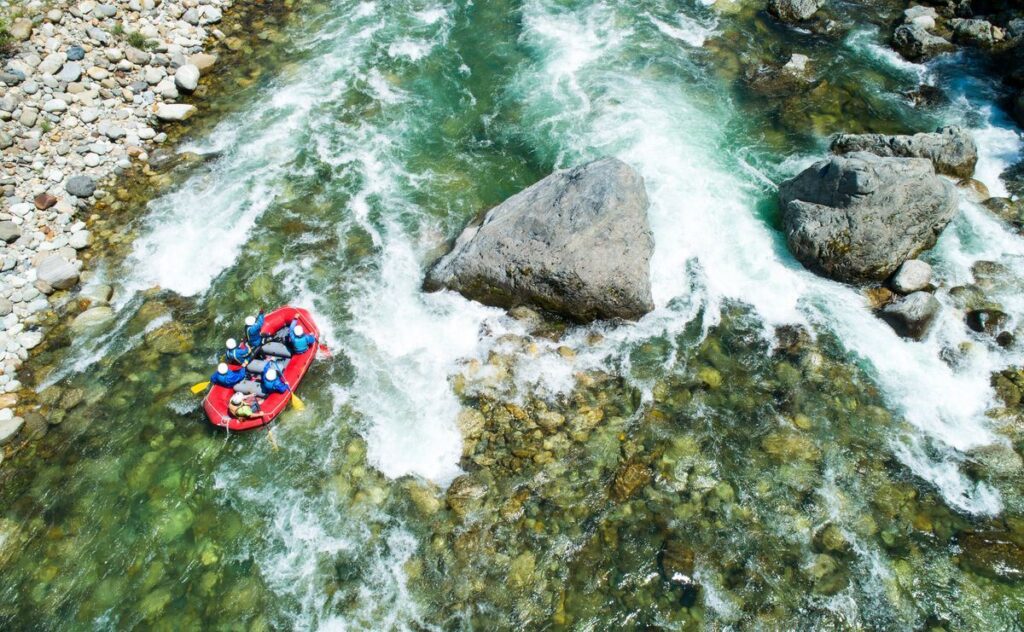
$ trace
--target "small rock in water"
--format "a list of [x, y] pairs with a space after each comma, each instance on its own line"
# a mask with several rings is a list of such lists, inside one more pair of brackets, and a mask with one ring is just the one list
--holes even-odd
[[65, 187], [68, 193], [79, 198], [87, 198], [91, 196], [95, 193], [96, 187], [95, 181], [91, 177], [84, 175], [77, 175], [69, 178]]
[[108, 306], [100, 305], [89, 309], [83, 312], [76, 317], [70, 326], [71, 330], [76, 333], [83, 333], [100, 329], [112, 321], [116, 317], [113, 309]]
[[930, 265], [923, 261], [916, 259], [912, 259], [903, 263], [897, 272], [893, 277], [891, 282], [893, 289], [901, 294], [910, 294], [924, 289], [930, 284], [932, 275], [932, 269]]
[[[23, 419], [19, 417], [15, 417], [8, 414], [0, 415], [0, 446], [5, 445], [13, 440], [17, 435], [21, 429], [24, 423]], [[0, 409], [10, 414], [10, 409]]]
[[824, 3], [824, 0], [769, 0], [767, 7], [769, 13], [780, 20], [787, 22], [797, 22], [804, 21], [813, 16]]
[[1008, 315], [1003, 311], [996, 309], [975, 309], [967, 312], [965, 319], [966, 323], [971, 330], [979, 333], [983, 333], [995, 336], [1002, 332], [1009, 319]]
[[900, 336], [917, 340], [922, 339], [928, 332], [941, 307], [939, 301], [930, 293], [919, 291], [902, 298], [889, 304], [882, 309], [881, 316]]

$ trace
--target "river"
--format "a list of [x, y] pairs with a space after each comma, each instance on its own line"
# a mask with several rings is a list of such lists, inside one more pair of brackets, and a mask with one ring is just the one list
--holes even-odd
[[[872, 314], [858, 290], [810, 274], [787, 253], [774, 204], [776, 184], [822, 155], [829, 134], [841, 131], [908, 132], [957, 123], [973, 129], [982, 153], [976, 176], [995, 195], [1007, 192], [998, 174], [1016, 160], [1022, 143], [987, 81], [958, 56], [928, 65], [909, 64], [884, 47], [893, 7], [838, 6], [841, 27], [825, 36], [771, 25], [754, 2], [538, 0], [333, 2], [305, 7], [283, 37], [264, 44], [276, 63], [253, 83], [213, 98], [231, 104], [219, 121], [198, 128], [178, 149], [192, 154], [131, 222], [135, 239], [125, 255], [103, 258], [90, 284], [112, 284], [118, 319], [109, 331], [66, 338], [34, 359], [41, 400], [64, 419], [32, 449], [4, 464], [0, 509], [0, 621], [6, 629], [685, 629], [1017, 629], [1024, 624], [1023, 585], [983, 570], [986, 554], [965, 551], [974, 533], [1024, 538], [1024, 481], [1014, 436], [987, 412], [998, 405], [989, 374], [1024, 362], [1020, 347], [1003, 348], [966, 330], [949, 288], [971, 281], [976, 261], [1000, 263], [990, 291], [1015, 320], [1023, 313], [1024, 243], [963, 193], [961, 211], [930, 255], [944, 308], [935, 331], [923, 342], [904, 341]], [[423, 293], [423, 271], [468, 220], [552, 171], [609, 154], [634, 166], [646, 180], [655, 245], [651, 271], [656, 310], [634, 325], [531, 324], [450, 293]], [[224, 340], [250, 312], [281, 303], [309, 307], [334, 354], [315, 364], [299, 390], [307, 410], [287, 412], [269, 433], [230, 435], [209, 428], [188, 386], [205, 378]], [[771, 100], [746, 87], [743, 66], [802, 51], [825, 88]], [[943, 87], [949, 100], [932, 107], [917, 107], [903, 95], [922, 83]], [[541, 410], [564, 417], [565, 429], [546, 434], [521, 421]], [[457, 419], [485, 424], [483, 438], [464, 444]]]

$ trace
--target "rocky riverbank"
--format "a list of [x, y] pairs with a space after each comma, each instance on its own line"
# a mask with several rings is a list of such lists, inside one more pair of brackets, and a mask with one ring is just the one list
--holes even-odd
[[[166, 143], [176, 124], [197, 112], [201, 81], [216, 71], [218, 56], [241, 47], [241, 41], [220, 30], [232, 0], [137, 0], [103, 3], [87, 0], [77, 3], [30, 3], [0, 10], [6, 16], [9, 36], [0, 77], [0, 144], [3, 150], [0, 238], [5, 243], [0, 263], [0, 445], [10, 444], [24, 429], [25, 417], [19, 407], [21, 383], [16, 374], [31, 350], [39, 345], [51, 320], [46, 315], [72, 301], [74, 292], [88, 275], [84, 270], [95, 249], [94, 226], [104, 222], [95, 206], [105, 206], [119, 184], [147, 170], [153, 150]], [[111, 288], [102, 285], [85, 295], [97, 327], [113, 318]], [[262, 4], [235, 8], [238, 13], [261, 10]]]

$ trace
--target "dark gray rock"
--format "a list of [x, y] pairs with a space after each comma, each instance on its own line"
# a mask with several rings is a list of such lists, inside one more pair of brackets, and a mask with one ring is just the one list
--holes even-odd
[[66, 189], [68, 193], [77, 197], [84, 198], [92, 196], [96, 189], [95, 181], [91, 177], [84, 175], [77, 175], [69, 178], [66, 184]]
[[834, 153], [843, 154], [860, 151], [866, 151], [879, 156], [912, 157], [929, 159], [938, 173], [963, 178], [972, 178], [978, 158], [977, 146], [970, 134], [962, 128], [951, 126], [940, 128], [935, 133], [920, 133], [912, 135], [852, 134], [840, 134], [834, 137], [831, 144], [831, 149]]
[[4, 243], [11, 243], [17, 240], [21, 235], [20, 227], [13, 222], [9, 221], [0, 221], [0, 240]]
[[85, 50], [81, 46], [73, 45], [68, 48], [66, 52], [67, 60], [70, 61], [80, 61], [84, 58], [85, 54]]
[[787, 22], [795, 22], [804, 21], [810, 18], [820, 7], [824, 5], [825, 0], [769, 0], [767, 7], [768, 12], [778, 19]]
[[954, 47], [951, 43], [943, 38], [929, 32], [922, 26], [918, 24], [903, 24], [896, 28], [893, 37], [893, 45], [895, 49], [908, 59], [914, 61], [920, 61], [942, 53], [952, 51]]
[[528, 304], [559, 313], [581, 322], [612, 318], [636, 319], [653, 309], [648, 268], [654, 245], [647, 217], [648, 200], [642, 178], [634, 169], [617, 159], [607, 158], [577, 168], [555, 172], [489, 211], [480, 225], [467, 226], [450, 251], [433, 266], [423, 283], [426, 290], [452, 289], [483, 303], [507, 308]]
[[952, 184], [937, 176], [930, 161], [924, 159], [881, 157], [863, 151], [843, 156], [834, 156], [813, 165], [792, 179], [785, 182], [779, 188], [780, 207], [788, 244], [795, 257], [808, 268], [820, 274], [843, 282], [862, 283], [883, 281], [905, 261], [932, 247], [940, 233], [956, 213], [958, 196]]
[[941, 305], [934, 296], [926, 292], [916, 292], [886, 305], [881, 312], [881, 316], [900, 336], [920, 340], [926, 335], [940, 309]]
[[979, 19], [952, 19], [951, 23], [953, 30], [953, 40], [961, 44], [991, 48], [1004, 39], [1004, 35], [1002, 31], [987, 21]]

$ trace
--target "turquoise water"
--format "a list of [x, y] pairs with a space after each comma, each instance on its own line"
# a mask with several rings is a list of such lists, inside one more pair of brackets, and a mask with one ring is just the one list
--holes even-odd
[[[101, 260], [93, 283], [111, 283], [119, 318], [108, 331], [72, 338], [64, 329], [32, 363], [44, 415], [58, 425], [0, 469], [0, 622], [11, 628], [489, 629], [493, 628], [1010, 629], [1021, 626], [1024, 535], [1018, 412], [999, 408], [988, 374], [1020, 362], [1018, 349], [1005, 350], [966, 331], [948, 287], [970, 281], [978, 259], [1005, 264], [987, 290], [1017, 319], [1022, 242], [969, 200], [930, 256], [943, 281], [944, 313], [925, 343], [903, 342], [872, 315], [858, 291], [814, 277], [790, 258], [775, 225], [774, 184], [813, 160], [834, 131], [910, 131], [958, 121], [975, 129], [984, 153], [978, 174], [998, 194], [998, 171], [1019, 152], [1019, 140], [980, 79], [968, 79], [956, 62], [926, 67], [901, 63], [878, 44], [893, 9], [840, 6], [839, 21], [856, 27], [824, 36], [781, 29], [749, 2], [526, 2], [334, 2], [303, 7], [284, 39], [265, 45], [268, 73], [218, 94], [225, 114], [205, 121], [181, 148], [203, 157], [178, 166], [145, 207], [135, 208], [130, 251]], [[448, 293], [422, 294], [422, 272], [469, 219], [553, 170], [605, 155], [620, 156], [645, 176], [656, 247], [651, 273], [657, 310], [635, 325], [577, 327], [510, 316]], [[229, 436], [209, 428], [188, 386], [204, 379], [222, 342], [255, 307], [286, 303], [310, 307], [335, 355], [315, 364], [300, 388], [307, 410], [288, 412], [272, 430]], [[806, 93], [764, 95], [752, 86], [743, 69], [784, 61], [793, 51], [808, 54], [818, 83]], [[947, 88], [949, 105], [917, 109], [902, 94], [925, 80]]]

